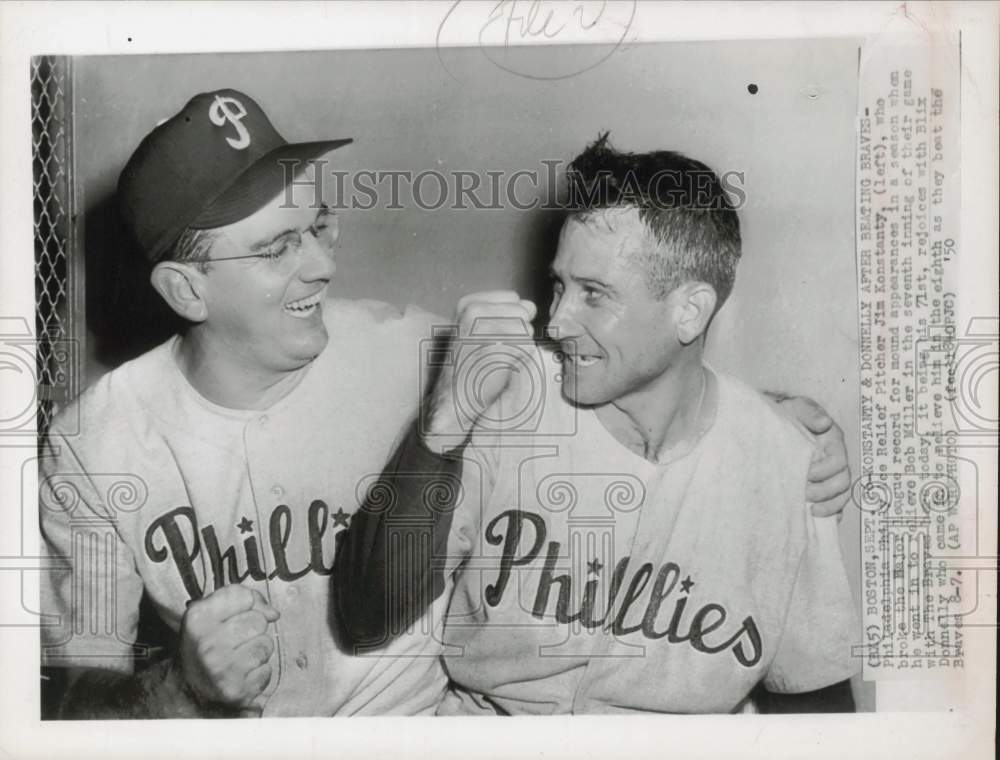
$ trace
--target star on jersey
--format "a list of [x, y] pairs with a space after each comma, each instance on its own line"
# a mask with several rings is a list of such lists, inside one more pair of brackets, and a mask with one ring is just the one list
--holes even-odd
[[691, 580], [690, 575], [687, 575], [685, 579], [681, 581], [682, 593], [690, 593], [690, 589], [696, 584]]
[[596, 558], [587, 563], [588, 569], [588, 573], [599, 574], [603, 566]]
[[244, 516], [239, 523], [235, 526], [239, 528], [241, 534], [250, 533], [253, 529], [253, 522]]
[[338, 508], [337, 512], [332, 515], [334, 527], [340, 526], [347, 527], [350, 516], [342, 508]]

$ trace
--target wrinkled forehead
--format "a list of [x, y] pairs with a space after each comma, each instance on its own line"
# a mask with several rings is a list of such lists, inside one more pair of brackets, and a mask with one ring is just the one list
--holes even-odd
[[595, 209], [571, 214], [564, 223], [560, 233], [559, 250], [569, 253], [583, 252], [621, 259], [630, 259], [632, 255], [648, 251], [656, 242], [649, 228], [641, 218], [636, 207], [626, 206]]

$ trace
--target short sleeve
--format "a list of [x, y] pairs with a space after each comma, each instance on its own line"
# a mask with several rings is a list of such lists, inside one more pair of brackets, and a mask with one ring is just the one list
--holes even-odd
[[857, 614], [850, 590], [839, 545], [836, 517], [816, 518], [810, 514], [807, 518], [807, 543], [797, 575], [778, 651], [764, 680], [765, 687], [771, 692], [792, 694], [815, 690], [843, 681], [857, 672], [860, 663], [852, 655], [852, 646], [860, 641]]
[[143, 586], [131, 550], [121, 539], [107, 504], [109, 486], [114, 484], [114, 473], [103, 475], [87, 471], [66, 437], [51, 433], [43, 448], [39, 476], [39, 513], [43, 555], [47, 561], [40, 579], [40, 612], [49, 619], [41, 628], [41, 663], [46, 666], [93, 668], [130, 672], [133, 668], [132, 646], [136, 639], [139, 609]]

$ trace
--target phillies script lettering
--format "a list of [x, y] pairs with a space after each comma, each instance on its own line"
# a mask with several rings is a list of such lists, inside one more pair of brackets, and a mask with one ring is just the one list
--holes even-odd
[[286, 552], [292, 532], [292, 511], [287, 505], [279, 505], [273, 510], [268, 521], [268, 537], [275, 568], [266, 573], [257, 536], [252, 533], [242, 540], [242, 564], [235, 546], [221, 547], [214, 526], [208, 525], [199, 530], [194, 508], [187, 506], [177, 508], [155, 519], [147, 528], [144, 544], [145, 552], [151, 561], [159, 563], [172, 559], [190, 599], [200, 599], [206, 592], [196, 570], [196, 562], [203, 550], [208, 557], [215, 591], [229, 584], [238, 583], [249, 577], [256, 581], [275, 579], [293, 581], [311, 572], [321, 575], [331, 575], [332, 560], [328, 566], [323, 555], [323, 538], [330, 522], [330, 509], [322, 500], [313, 500], [306, 514], [309, 557], [306, 566], [290, 569]]
[[[749, 668], [760, 662], [763, 650], [760, 633], [752, 616], [746, 616], [738, 627], [725, 626], [730, 614], [721, 604], [709, 603], [686, 615], [689, 598], [685, 595], [672, 599], [673, 610], [666, 626], [661, 628], [660, 612], [663, 605], [671, 596], [681, 576], [680, 566], [671, 562], [664, 563], [656, 573], [640, 619], [631, 623], [626, 622], [630, 612], [643, 597], [654, 571], [653, 563], [643, 563], [628, 577], [631, 557], [623, 557], [614, 567], [607, 590], [608, 599], [604, 616], [595, 616], [600, 580], [592, 577], [585, 582], [582, 593], [574, 594], [574, 580], [569, 574], [555, 574], [561, 546], [557, 541], [549, 541], [531, 612], [532, 617], [544, 619], [553, 589], [558, 586], [554, 617], [558, 623], [567, 624], [576, 621], [588, 629], [602, 627], [617, 637], [639, 632], [649, 640], [665, 639], [672, 644], [687, 643], [697, 651], [712, 654], [729, 649], [740, 664]], [[485, 590], [485, 602], [493, 607], [497, 606], [508, 588], [513, 568], [528, 565], [539, 557], [547, 536], [546, 520], [534, 513], [513, 509], [499, 514], [486, 526], [485, 537], [489, 544], [502, 547], [499, 575]], [[526, 524], [535, 532], [530, 548], [522, 554], [518, 552]], [[621, 589], [625, 589], [616, 612], [612, 615]], [[696, 584], [684, 581], [681, 586]]]

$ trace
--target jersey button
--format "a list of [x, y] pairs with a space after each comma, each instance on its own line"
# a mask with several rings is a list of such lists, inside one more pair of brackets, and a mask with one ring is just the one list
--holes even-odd
[[293, 586], [288, 586], [286, 593], [289, 598], [293, 599], [297, 597], [299, 593], [297, 587]]
[[265, 428], [267, 425], [269, 420], [268, 415], [264, 414], [258, 418], [258, 422], [261, 428]]
[[284, 495], [284, 490], [281, 486], [276, 484], [276, 485], [272, 486], [271, 491], [272, 494], [277, 497], [280, 497]]

